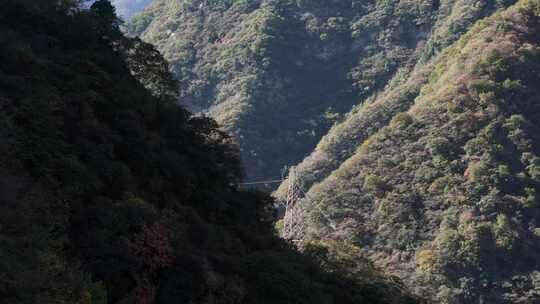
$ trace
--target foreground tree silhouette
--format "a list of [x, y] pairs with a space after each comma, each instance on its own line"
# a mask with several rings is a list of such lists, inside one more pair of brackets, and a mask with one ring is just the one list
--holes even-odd
[[116, 14], [116, 10], [109, 0], [98, 0], [92, 4], [90, 8], [90, 12], [91, 14], [97, 22], [98, 27], [98, 31], [103, 35], [107, 35], [113, 38], [118, 38], [122, 36], [120, 29], [121, 21]]

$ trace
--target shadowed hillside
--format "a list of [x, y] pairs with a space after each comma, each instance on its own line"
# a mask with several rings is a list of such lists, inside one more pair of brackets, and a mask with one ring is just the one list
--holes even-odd
[[169, 72], [169, 66], [154, 47], [139, 40], [125, 38], [119, 29], [120, 23], [109, 0], [96, 1], [89, 10], [80, 9], [80, 1], [32, 0], [5, 0], [0, 14], [0, 303], [82, 303], [86, 304], [125, 303], [147, 304], [160, 303], [417, 303], [396, 280], [379, 274], [372, 265], [354, 255], [356, 247], [343, 243], [315, 244], [299, 253], [276, 235], [272, 222], [274, 218], [273, 202], [266, 194], [240, 191], [236, 188], [243, 175], [238, 149], [212, 119], [193, 116], [177, 104], [178, 85]]

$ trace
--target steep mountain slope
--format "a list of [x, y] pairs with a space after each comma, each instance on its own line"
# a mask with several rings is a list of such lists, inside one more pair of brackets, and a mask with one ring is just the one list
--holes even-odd
[[[303, 193], [307, 192], [314, 183], [322, 181], [344, 161], [353, 155], [359, 145], [371, 135], [387, 124], [394, 115], [409, 109], [422, 87], [427, 82], [437, 54], [461, 37], [476, 21], [494, 12], [495, 9], [514, 3], [515, 1], [498, 2], [500, 6], [490, 6], [491, 1], [475, 0], [453, 0], [451, 1], [441, 1], [438, 14], [431, 33], [424, 43], [420, 43], [408, 63], [397, 71], [384, 90], [375, 93], [354, 108], [322, 138], [313, 152], [295, 167], [293, 174], [296, 185]], [[288, 177], [274, 194], [279, 200], [283, 201], [290, 186]]]
[[[322, 239], [346, 239], [360, 247], [363, 254], [391, 273], [399, 275], [415, 290], [438, 303], [535, 303], [539, 301], [540, 255], [539, 241], [540, 141], [540, 104], [538, 99], [540, 86], [540, 2], [523, 0], [509, 9], [477, 22], [471, 30], [429, 63], [419, 68], [405, 81], [396, 80], [374, 101], [351, 113], [344, 123], [334, 128], [315, 153], [324, 153], [324, 142], [331, 147], [329, 159], [337, 158], [322, 175], [323, 180], [309, 187], [318, 177], [307, 181], [307, 193], [290, 208], [284, 224], [286, 237], [299, 240]], [[341, 147], [345, 142], [344, 155], [338, 157]], [[348, 137], [342, 142], [341, 133]]]
[[[192, 110], [207, 112], [235, 136], [239, 143], [249, 179], [262, 179], [279, 176], [283, 167], [298, 163], [313, 150], [321, 138], [341, 115], [350, 111], [351, 107], [384, 87], [400, 67], [405, 66], [422, 54], [415, 54], [416, 50], [426, 49], [424, 58], [453, 41], [475, 20], [512, 1], [490, 1], [380, 0], [360, 1], [356, 0], [264, 1], [252, 0], [186, 1], [157, 0], [129, 25], [130, 33], [154, 44], [172, 64], [172, 69], [180, 80], [182, 101]], [[423, 48], [423, 43], [431, 36], [437, 36], [428, 47]], [[440, 32], [439, 27], [449, 28]]]
[[119, 22], [110, 3], [100, 0], [88, 11], [78, 8], [79, 1], [33, 0], [4, 0], [0, 13], [0, 303], [75, 303], [94, 304], [117, 303], [329, 303], [416, 303], [403, 292], [401, 286], [374, 272], [372, 268], [343, 252], [355, 252], [355, 246], [313, 243], [302, 256], [276, 236], [271, 221], [273, 217], [270, 198], [264, 194], [238, 191], [236, 185], [241, 175], [238, 151], [213, 120], [192, 116], [176, 104], [177, 86], [168, 71], [168, 65], [153, 47], [138, 40], [126, 39], [119, 30]]

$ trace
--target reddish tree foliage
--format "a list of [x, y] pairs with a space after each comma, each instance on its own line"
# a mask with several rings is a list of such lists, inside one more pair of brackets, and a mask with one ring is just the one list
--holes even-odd
[[142, 232], [136, 235], [135, 239], [132, 245], [135, 255], [146, 265], [153, 271], [154, 270], [168, 266], [173, 262], [174, 258], [170, 241], [170, 231], [163, 223], [156, 223], [144, 226]]

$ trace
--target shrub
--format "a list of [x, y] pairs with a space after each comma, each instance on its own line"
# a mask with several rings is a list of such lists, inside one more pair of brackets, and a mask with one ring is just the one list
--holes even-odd
[[496, 222], [493, 226], [493, 231], [495, 235], [496, 241], [496, 245], [500, 248], [507, 250], [512, 250], [514, 244], [515, 238], [515, 234], [513, 230], [510, 225], [509, 220], [507, 216], [503, 214], [499, 214], [497, 217]]
[[413, 117], [410, 114], [403, 112], [398, 114], [391, 120], [393, 121], [389, 124], [392, 126], [397, 127], [406, 127], [413, 123], [414, 121]]
[[380, 195], [384, 194], [384, 192], [388, 190], [388, 186], [386, 184], [382, 179], [377, 176], [373, 175], [369, 175], [365, 177], [363, 185], [363, 190], [367, 192], [376, 196], [380, 196]]
[[416, 262], [418, 266], [417, 269], [423, 272], [429, 272], [433, 271], [436, 261], [436, 256], [434, 251], [430, 249], [426, 249], [418, 252], [417, 251], [416, 258]]

